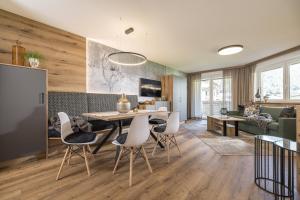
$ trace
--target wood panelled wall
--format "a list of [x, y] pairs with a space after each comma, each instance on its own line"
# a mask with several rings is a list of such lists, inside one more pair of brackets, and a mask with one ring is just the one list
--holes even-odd
[[41, 62], [40, 67], [48, 70], [48, 91], [61, 91], [86, 92], [86, 39], [83, 37], [55, 28], [14, 14], [0, 9], [0, 63], [5, 63], [12, 64], [12, 46], [16, 43], [16, 39], [22, 42], [22, 46], [26, 48], [26, 51], [36, 51], [42, 54], [44, 58]]

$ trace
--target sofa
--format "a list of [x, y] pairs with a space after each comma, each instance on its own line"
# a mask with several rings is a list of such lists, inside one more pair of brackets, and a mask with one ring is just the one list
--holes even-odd
[[[97, 112], [116, 111], [116, 107], [118, 99], [122, 96], [117, 94], [104, 94], [88, 93], [66, 92], [48, 92], [48, 121], [53, 118], [57, 118], [57, 112], [65, 112], [71, 117], [83, 117], [80, 115], [83, 113], [93, 112]], [[114, 128], [112, 122], [108, 122], [101, 120], [86, 118], [82, 118], [87, 121], [90, 126], [90, 131], [97, 131]], [[128, 100], [131, 102], [131, 108], [137, 107], [138, 103], [138, 99], [137, 95], [127, 95]], [[59, 133], [49, 129], [48, 133], [49, 137], [60, 137]], [[130, 124], [132, 120], [123, 120], [123, 125], [126, 126]]]
[[[239, 123], [239, 130], [258, 135], [262, 134], [280, 137], [293, 140], [295, 141], [296, 139], [296, 120], [295, 116], [288, 118], [284, 117], [280, 117], [281, 112], [285, 108], [281, 107], [273, 107], [261, 106], [259, 112], [262, 113], [267, 113], [271, 115], [272, 119], [272, 120], [268, 125], [266, 131], [259, 127], [255, 121], [247, 121], [247, 120]], [[242, 115], [245, 114], [241, 111], [230, 111], [229, 110], [228, 115], [233, 117], [246, 119], [247, 118]]]

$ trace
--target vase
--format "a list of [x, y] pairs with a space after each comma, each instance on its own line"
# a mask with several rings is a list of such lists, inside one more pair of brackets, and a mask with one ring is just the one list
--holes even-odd
[[32, 68], [36, 68], [39, 67], [39, 59], [35, 58], [29, 58], [28, 60], [30, 65]]
[[130, 111], [131, 105], [128, 99], [127, 99], [125, 94], [122, 94], [121, 98], [118, 100], [117, 107], [117, 111], [120, 113], [128, 113]]

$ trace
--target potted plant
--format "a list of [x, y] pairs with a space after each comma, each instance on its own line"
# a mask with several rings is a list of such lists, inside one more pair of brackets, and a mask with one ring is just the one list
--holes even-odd
[[41, 59], [42, 59], [42, 55], [40, 53], [36, 52], [26, 52], [24, 56], [25, 58], [29, 63], [31, 67], [36, 68], [38, 67]]
[[263, 97], [265, 102], [266, 103], [267, 103], [269, 99], [269, 94], [267, 94]]

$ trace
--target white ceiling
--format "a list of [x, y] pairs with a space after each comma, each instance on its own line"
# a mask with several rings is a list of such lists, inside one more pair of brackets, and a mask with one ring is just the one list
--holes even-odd
[[[118, 49], [134, 51], [146, 55], [150, 60], [187, 72], [192, 72], [230, 66], [242, 65], [269, 55], [300, 45], [300, 0], [294, 0], [105, 0], [0, 0], [0, 8], [86, 37], [94, 39], [104, 44]], [[217, 49], [232, 44], [242, 44], [246, 48], [239, 54], [228, 56], [218, 56]], [[128, 36], [123, 35], [123, 30], [132, 26], [136, 31]]]

